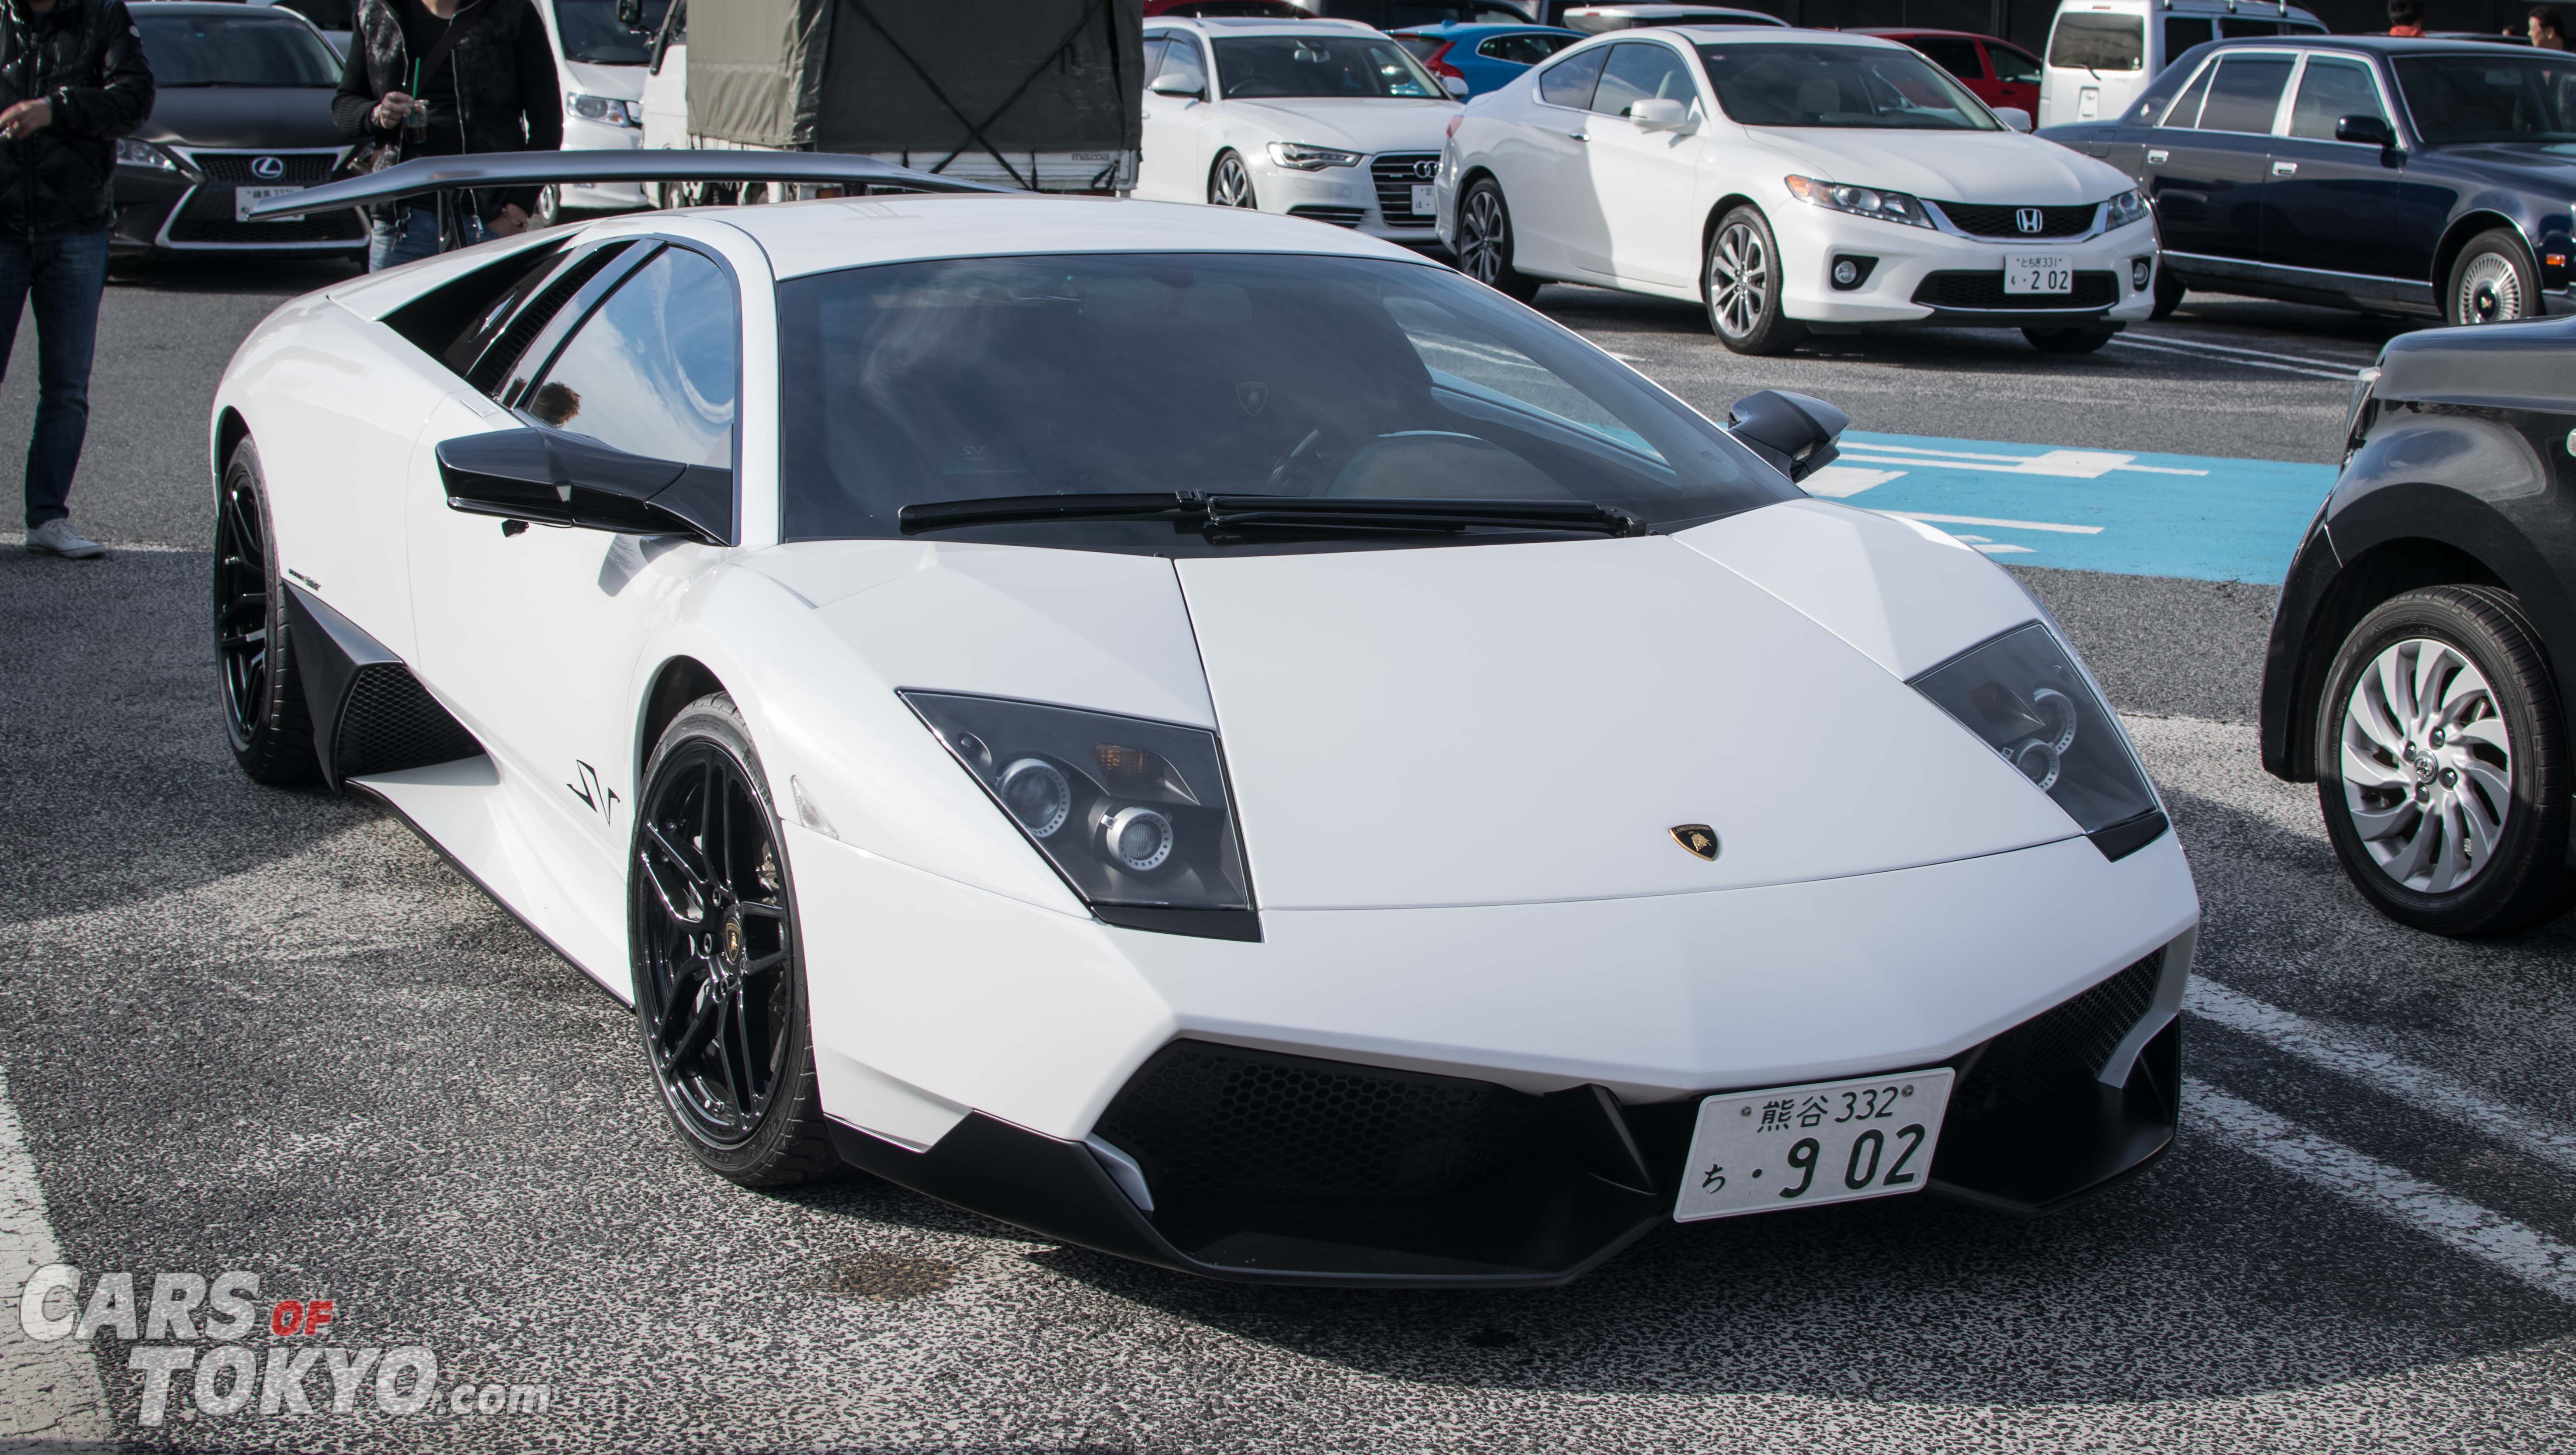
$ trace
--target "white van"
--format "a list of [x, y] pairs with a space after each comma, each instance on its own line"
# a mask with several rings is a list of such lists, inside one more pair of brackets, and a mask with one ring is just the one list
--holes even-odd
[[2223, 38], [2323, 34], [2328, 28], [2309, 11], [2277, 0], [2064, 0], [2054, 19], [2045, 53], [2037, 125], [2046, 126], [2111, 119], [2120, 115], [2155, 75], [2192, 46]]
[[[660, 27], [671, 0], [533, 0], [556, 58], [564, 108], [564, 150], [633, 149], [641, 143], [646, 72], [654, 34]], [[650, 202], [638, 183], [550, 185], [540, 195], [537, 222], [545, 226], [576, 213], [641, 209]]]

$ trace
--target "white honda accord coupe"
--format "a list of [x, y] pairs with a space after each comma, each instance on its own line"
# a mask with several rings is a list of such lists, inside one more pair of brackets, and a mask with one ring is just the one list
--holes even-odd
[[[2179, 1115], [2179, 1010], [2199, 916], [2186, 858], [2120, 726], [2048, 613], [1988, 559], [1930, 528], [1807, 497], [1794, 481], [1834, 457], [1832, 406], [1765, 390], [1719, 425], [1544, 317], [1406, 248], [1261, 214], [1110, 199], [891, 194], [614, 218], [505, 240], [335, 285], [285, 305], [250, 335], [220, 381], [212, 418], [216, 658], [233, 751], [260, 782], [324, 781], [383, 800], [583, 972], [635, 1007], [638, 1047], [680, 1139], [714, 1173], [759, 1186], [853, 1165], [1053, 1237], [1212, 1277], [1322, 1283], [1537, 1284], [1570, 1279], [1657, 1225], [1917, 1192], [2037, 1212], [2101, 1190], [2165, 1150]], [[599, 162], [533, 153], [426, 160], [273, 203], [318, 208], [471, 183], [524, 186], [591, 176]], [[693, 164], [794, 180], [963, 188], [861, 158], [629, 152], [617, 179]]]
[[1451, 132], [1436, 185], [1440, 232], [1470, 274], [1525, 301], [1545, 279], [1585, 283], [1702, 302], [1720, 339], [1739, 353], [1779, 354], [1812, 335], [1905, 324], [2020, 328], [2043, 351], [2088, 352], [2153, 308], [2158, 233], [2129, 178], [2107, 164], [2026, 134], [2027, 116], [2001, 118], [1912, 48], [1875, 37], [1796, 30], [1692, 27], [1617, 33], [1584, 43], [1471, 103]]
[[1389, 36], [1356, 22], [1208, 18], [1151, 22], [1144, 33], [1147, 76], [1136, 198], [1198, 202], [1283, 213], [1421, 245], [1438, 241], [1431, 212], [1432, 184], [1447, 127], [1460, 109], [1436, 78]]

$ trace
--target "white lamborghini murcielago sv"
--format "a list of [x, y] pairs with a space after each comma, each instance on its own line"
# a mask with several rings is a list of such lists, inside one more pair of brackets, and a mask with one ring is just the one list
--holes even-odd
[[607, 167], [859, 185], [874, 196], [618, 217], [504, 240], [337, 285], [280, 308], [230, 363], [211, 420], [221, 698], [240, 765], [264, 783], [320, 779], [382, 799], [567, 959], [633, 1006], [673, 1126], [706, 1167], [754, 1186], [855, 1166], [1054, 1238], [1219, 1278], [1338, 1284], [1545, 1284], [1575, 1277], [1658, 1224], [1924, 1191], [2030, 1213], [2100, 1190], [2165, 1150], [2179, 1112], [2179, 1009], [2199, 912], [2185, 857], [2122, 729], [2048, 614], [1984, 557], [1931, 528], [1807, 497], [1794, 481], [1831, 458], [1842, 417], [1822, 402], [1765, 391], [1718, 426], [1578, 336], [1438, 263], [1344, 230], [1254, 211], [993, 194], [851, 158], [669, 152], [438, 159], [268, 204], [303, 209], [448, 185], [587, 179]]

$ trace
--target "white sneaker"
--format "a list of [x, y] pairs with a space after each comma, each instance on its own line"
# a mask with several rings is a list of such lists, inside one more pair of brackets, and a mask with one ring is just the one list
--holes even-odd
[[72, 559], [95, 559], [106, 555], [106, 548], [82, 536], [71, 527], [67, 518], [57, 518], [27, 531], [24, 543], [25, 550], [33, 553], [50, 554]]

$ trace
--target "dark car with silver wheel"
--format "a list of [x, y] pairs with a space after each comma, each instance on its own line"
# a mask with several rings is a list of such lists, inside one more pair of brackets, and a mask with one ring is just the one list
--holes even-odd
[[2356, 386], [2345, 469], [2293, 561], [2271, 633], [2262, 690], [2261, 739], [2264, 767], [2285, 780], [2315, 782], [2331, 842], [2352, 881], [2384, 915], [2417, 928], [2458, 937], [2512, 933], [2555, 917], [2576, 901], [2576, 867], [2570, 864], [2571, 795], [2576, 789], [2568, 735], [2576, 625], [2576, 394], [2564, 381], [2576, 348], [2576, 320], [2547, 320], [2476, 332], [2436, 331], [2397, 338]]
[[2039, 134], [2126, 170], [2153, 204], [2164, 247], [2157, 316], [2170, 312], [2189, 287], [2474, 324], [2576, 312], [2576, 242], [2570, 242], [2570, 200], [2576, 189], [2576, 55], [2471, 42], [2352, 35], [2227, 40], [2187, 50], [2117, 120], [2052, 127]]
[[129, 7], [157, 82], [154, 112], [132, 135], [116, 139], [114, 253], [126, 257], [229, 252], [295, 252], [363, 256], [368, 234], [360, 213], [346, 207], [299, 215], [253, 218], [246, 211], [254, 203], [330, 180], [344, 147], [329, 108], [342, 61], [319, 30], [298, 13], [274, 7], [140, 0]]

